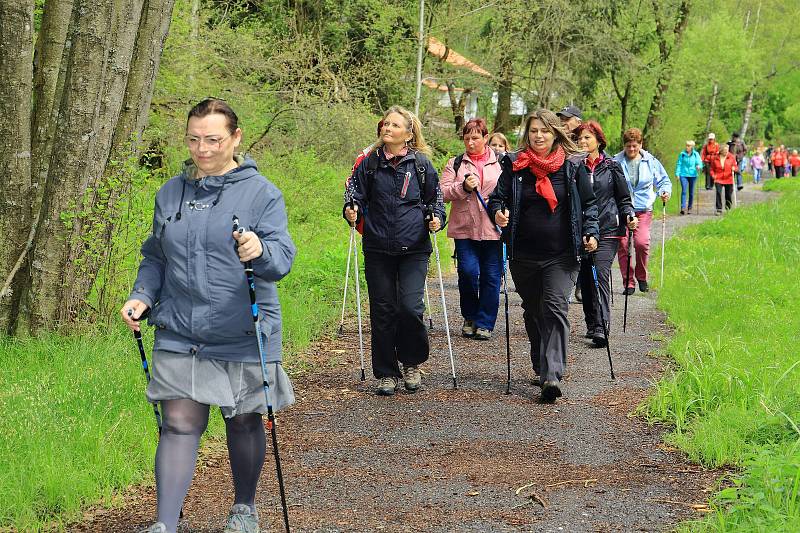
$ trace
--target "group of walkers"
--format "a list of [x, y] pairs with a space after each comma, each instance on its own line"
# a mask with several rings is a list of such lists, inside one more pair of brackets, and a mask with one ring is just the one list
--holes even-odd
[[[580, 286], [587, 336], [596, 347], [607, 346], [610, 320], [611, 268], [617, 254], [626, 295], [649, 290], [650, 229], [657, 199], [665, 206], [673, 187], [663, 165], [644, 148], [641, 130], [632, 127], [623, 133], [624, 150], [612, 156], [606, 152], [607, 139], [599, 122], [583, 122], [580, 109], [570, 105], [556, 113], [541, 108], [527, 116], [516, 152], [502, 133], [489, 134], [485, 119], [471, 119], [461, 129], [464, 153], [447, 161], [440, 180], [416, 115], [395, 105], [381, 117], [375, 142], [360, 154], [347, 183], [342, 216], [363, 234], [362, 245], [370, 308], [372, 369], [379, 395], [393, 395], [401, 383], [411, 393], [421, 388], [421, 366], [430, 356], [428, 333], [423, 317], [426, 280], [432, 250], [438, 255], [434, 234], [448, 223], [444, 202], [451, 202], [448, 234], [455, 242], [463, 336], [480, 341], [490, 339], [496, 324], [502, 278], [508, 266], [521, 301], [532, 366], [545, 403], [562, 396], [561, 381], [565, 375], [570, 326], [567, 314], [572, 289]], [[195, 468], [199, 439], [207, 427], [210, 405], [219, 406], [224, 418], [235, 497], [224, 532], [258, 532], [255, 491], [265, 459], [266, 436], [262, 415], [267, 415], [281, 492], [284, 496], [273, 413], [295, 402], [292, 386], [281, 365], [281, 313], [276, 283], [290, 272], [296, 250], [289, 233], [282, 192], [260, 174], [254, 161], [236, 152], [243, 138], [236, 114], [225, 101], [207, 97], [189, 111], [184, 140], [191, 156], [182, 172], [165, 183], [156, 194], [152, 232], [141, 248], [143, 257], [132, 293], [119, 312], [137, 338], [147, 379], [147, 400], [153, 404], [160, 436], [155, 463], [158, 519], [146, 533], [174, 533]], [[692, 212], [694, 184], [700, 170], [706, 171], [706, 187], [717, 186], [717, 211], [723, 190], [729, 207], [733, 183], [740, 183], [744, 144], [718, 145], [712, 133], [699, 155], [690, 140], [678, 159], [676, 173], [682, 184], [681, 211]], [[150, 367], [141, 341], [140, 320], [146, 317], [156, 332]], [[783, 158], [800, 163], [779, 149], [750, 163], [782, 167]], [[288, 530], [287, 505], [283, 497], [284, 522]]]
[[[433, 233], [447, 222], [448, 236], [454, 239], [463, 336], [480, 341], [491, 338], [498, 315], [501, 282], [506, 261], [521, 299], [525, 327], [530, 343], [531, 366], [542, 389], [541, 400], [551, 403], [560, 396], [567, 358], [569, 296], [576, 284], [582, 288], [587, 337], [598, 347], [606, 346], [610, 315], [610, 277], [614, 255], [618, 255], [626, 294], [648, 290], [650, 231], [656, 198], [666, 202], [671, 194], [671, 183], [662, 164], [642, 147], [642, 133], [634, 127], [624, 133], [625, 150], [612, 157], [605, 152], [607, 142], [601, 125], [591, 120], [583, 124], [581, 110], [569, 105], [557, 113], [542, 109], [528, 115], [517, 152], [500, 133], [490, 135], [484, 118], [469, 119], [460, 131], [465, 152], [447, 161], [440, 179], [426, 154], [426, 147], [416, 116], [397, 106], [387, 111], [379, 125], [379, 137], [364, 157], [360, 155], [346, 189], [343, 214], [349, 224], [363, 227], [363, 248], [372, 330], [372, 368], [379, 395], [393, 395], [401, 384], [409, 391], [417, 391], [421, 382], [420, 365], [428, 359], [429, 351], [423, 296]], [[628, 262], [628, 238], [636, 249], [636, 263]], [[446, 221], [444, 201], [453, 204]]]

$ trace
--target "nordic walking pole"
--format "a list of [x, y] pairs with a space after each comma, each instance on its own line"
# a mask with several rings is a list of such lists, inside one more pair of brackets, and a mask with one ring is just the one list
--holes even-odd
[[[267, 406], [268, 428], [270, 430], [282, 505], [285, 530], [289, 533], [290, 529], [287, 504], [278, 446], [275, 418], [270, 397], [267, 362], [262, 341], [258, 307], [256, 300], [254, 274], [251, 260], [244, 263], [244, 268], [249, 292], [251, 312], [255, 329], [262, 373], [263, 387]], [[241, 235], [244, 233], [244, 228], [239, 226], [239, 218], [234, 214], [233, 219], [233, 230]]]
[[[358, 257], [358, 247], [356, 242], [353, 251], [355, 278], [358, 324], [359, 346], [361, 381], [365, 381], [364, 347], [363, 346], [362, 320], [361, 309], [360, 287]], [[354, 239], [355, 226], [355, 222], [351, 226], [351, 235]], [[350, 204], [352, 210], [355, 207], [352, 198]]]
[[346, 304], [348, 283], [349, 279], [351, 257], [352, 259], [355, 236], [355, 229], [354, 225], [351, 225], [349, 244], [348, 255], [346, 266], [346, 273], [343, 294], [343, 298], [340, 325], [337, 334], [341, 336], [343, 329], [344, 320]]
[[432, 318], [432, 312], [431, 310], [429, 294], [427, 282], [427, 274], [426, 276], [424, 288], [424, 292], [426, 303], [428, 313], [429, 329], [430, 330], [434, 329]]
[[[511, 384], [511, 366], [509, 316], [508, 294], [507, 283], [507, 251], [505, 242], [502, 242], [502, 249], [503, 273], [503, 288], [504, 296], [505, 318], [506, 351], [507, 359], [507, 383], [506, 394], [510, 394]], [[490, 211], [485, 201], [477, 188], [474, 190], [477, 198], [487, 214], [491, 218]], [[495, 228], [502, 236], [502, 229], [495, 223]], [[505, 211], [504, 205], [501, 205], [501, 211]], [[469, 177], [469, 174], [464, 178]]]
[[[442, 272], [439, 251], [435, 233], [429, 229], [433, 245], [437, 267], [441, 296], [446, 335], [447, 337], [449, 354], [451, 365], [453, 385], [454, 389], [457, 389], [457, 384], [454, 359], [452, 348], [452, 344], [449, 329], [449, 324], [443, 282]], [[427, 206], [425, 220], [428, 225], [434, 218], [432, 207]]]
[[633, 251], [633, 247], [634, 231], [629, 229], [628, 230], [627, 263], [625, 285], [624, 313], [623, 318], [623, 333], [626, 333], [628, 301], [629, 296], [628, 291], [631, 275]]
[[602, 322], [604, 335], [606, 343], [607, 352], [611, 376], [611, 380], [615, 380], [609, 340], [609, 324], [603, 312], [600, 287], [595, 262], [594, 253], [589, 253], [589, 260], [592, 273], [596, 296], [596, 301]]
[[663, 288], [664, 278], [665, 247], [666, 231], [666, 200], [665, 201], [662, 196], [662, 231], [661, 254], [661, 267], [660, 284], [660, 288]]
[[[149, 385], [151, 378], [149, 367], [143, 343], [141, 330], [134, 330], [133, 334], [137, 344], [141, 360], [143, 371], [146, 378], [146, 383]], [[158, 430], [159, 438], [162, 431], [162, 419], [157, 402], [152, 402], [153, 408]], [[145, 318], [149, 312], [149, 308], [139, 316], [137, 320], [141, 320]], [[128, 317], [132, 317], [133, 313], [133, 309], [128, 309], [127, 312]]]

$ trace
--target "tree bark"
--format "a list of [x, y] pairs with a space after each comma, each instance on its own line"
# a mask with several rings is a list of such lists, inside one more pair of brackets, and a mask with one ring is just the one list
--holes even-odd
[[495, 118], [494, 131], [506, 133], [510, 132], [514, 126], [511, 120], [511, 108], [512, 98], [513, 76], [514, 73], [512, 55], [508, 49], [504, 47], [500, 61], [500, 73], [498, 85], [497, 109]]
[[709, 113], [706, 124], [705, 131], [705, 135], [706, 139], [710, 132], [716, 106], [717, 98], [719, 90], [719, 86], [717, 81], [714, 81], [711, 101], [709, 107]]
[[656, 32], [659, 42], [659, 51], [662, 67], [657, 80], [654, 95], [648, 113], [643, 131], [644, 145], [649, 146], [650, 142], [654, 137], [661, 124], [661, 114], [673, 73], [673, 54], [675, 50], [679, 49], [681, 41], [688, 23], [691, 0], [682, 0], [678, 10], [678, 15], [672, 33], [674, 37], [671, 47], [667, 41], [663, 19], [658, 15], [659, 5], [657, 0], [652, 0], [656, 19]]
[[755, 83], [751, 88], [748, 97], [745, 110], [743, 119], [743, 123], [740, 132], [740, 137], [744, 142], [747, 132], [752, 112], [754, 94], [756, 87]]
[[34, 247], [32, 281], [29, 290], [37, 297], [31, 300], [30, 328], [35, 331], [56, 326], [67, 318], [60, 314], [64, 285], [74, 281], [68, 274], [77, 265], [67, 264], [75, 212], [82, 200], [83, 192], [80, 187], [84, 177], [84, 167], [94, 153], [98, 130], [97, 120], [103, 91], [112, 0], [77, 0], [73, 11], [68, 38], [72, 44], [68, 58], [63, 92], [54, 135], [60, 141], [54, 145]]
[[624, 90], [621, 90], [615, 74], [612, 71], [611, 76], [612, 85], [620, 105], [621, 128], [620, 129], [620, 142], [623, 143], [622, 138], [628, 127], [628, 113], [630, 92], [632, 85], [632, 80], [628, 80], [625, 85]]
[[33, 77], [33, 22], [34, 0], [8, 0], [0, 12], [0, 81], [0, 132], [0, 234], [4, 243], [0, 248], [0, 307], [0, 333], [8, 332], [15, 322], [13, 310], [15, 279], [19, 273], [19, 258], [26, 250], [31, 217], [32, 184], [31, 179], [31, 128]]

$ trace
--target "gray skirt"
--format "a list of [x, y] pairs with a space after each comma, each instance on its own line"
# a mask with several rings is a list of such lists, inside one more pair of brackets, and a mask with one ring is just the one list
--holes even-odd
[[[224, 361], [171, 352], [156, 350], [152, 356], [152, 378], [147, 388], [147, 398], [150, 402], [177, 399], [191, 399], [199, 403], [219, 406], [224, 417], [228, 418], [247, 413], [267, 413], [267, 407], [263, 384], [262, 371], [260, 363]], [[275, 412], [294, 403], [295, 399], [293, 388], [288, 376], [280, 363], [267, 363], [270, 401]]]

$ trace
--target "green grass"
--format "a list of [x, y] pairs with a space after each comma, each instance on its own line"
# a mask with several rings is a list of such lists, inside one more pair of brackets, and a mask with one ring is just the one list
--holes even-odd
[[[13, 527], [20, 531], [38, 530], [45, 525], [59, 525], [78, 516], [82, 505], [92, 502], [111, 503], [114, 495], [121, 488], [150, 479], [157, 436], [156, 423], [151, 409], [144, 396], [144, 378], [135, 344], [129, 333], [117, 329], [101, 336], [65, 338], [61, 337], [0, 341], [0, 435], [0, 528]], [[211, 427], [210, 435], [222, 434], [218, 415]]]
[[691, 459], [709, 466], [734, 465], [741, 468], [741, 476], [715, 497], [715, 514], [705, 522], [689, 525], [691, 529], [721, 531], [795, 531], [800, 529], [800, 506], [798, 502], [800, 479], [800, 335], [800, 281], [796, 270], [800, 260], [800, 248], [793, 236], [800, 235], [800, 181], [770, 181], [765, 188], [784, 192], [773, 201], [735, 210], [721, 219], [688, 228], [667, 243], [668, 268], [658, 302], [677, 329], [667, 348], [676, 365], [674, 371], [657, 384], [655, 392], [643, 408], [651, 420], [669, 423], [675, 428], [667, 439], [685, 451]]

